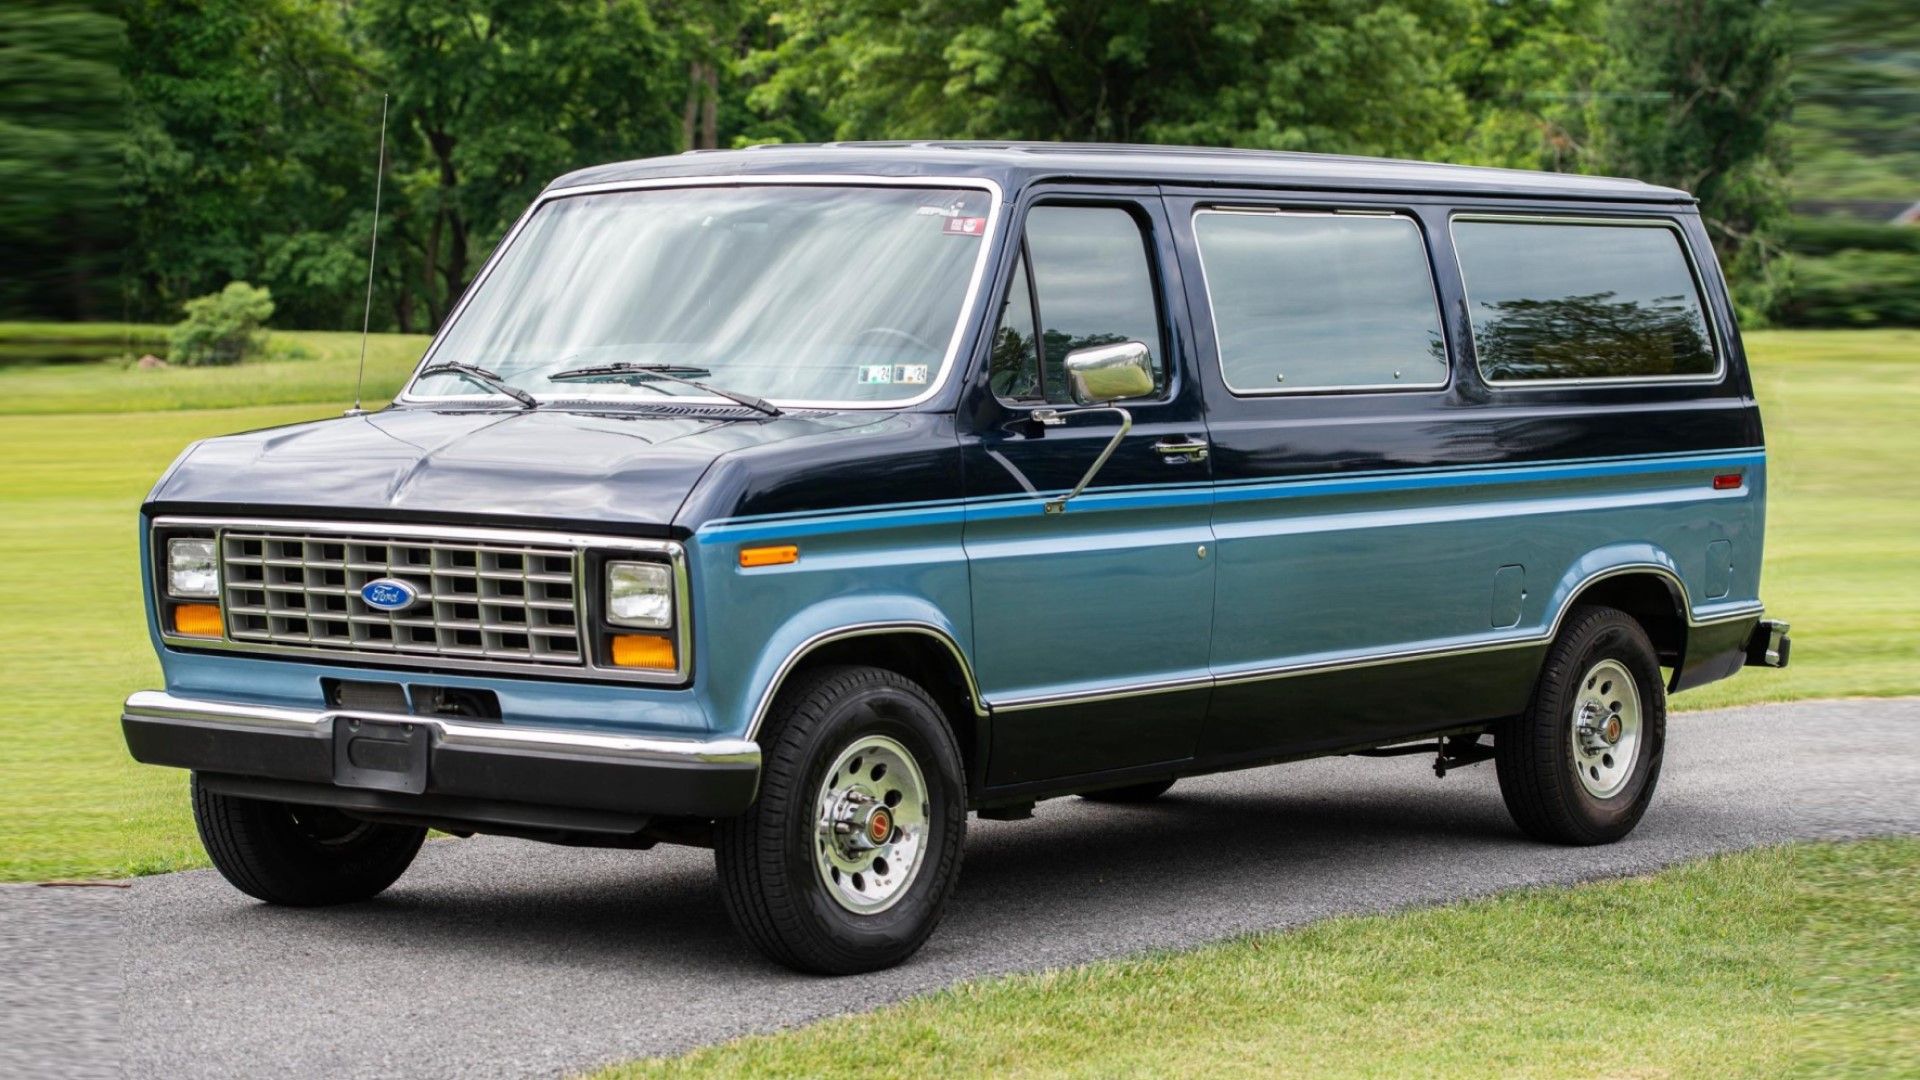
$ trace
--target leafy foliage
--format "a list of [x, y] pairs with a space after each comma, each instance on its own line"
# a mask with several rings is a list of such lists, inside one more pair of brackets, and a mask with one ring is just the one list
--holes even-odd
[[218, 292], [186, 301], [183, 306], [186, 318], [169, 332], [169, 362], [190, 366], [234, 365], [255, 355], [264, 344], [263, 326], [273, 313], [275, 305], [268, 290], [235, 280]]
[[1448, 41], [1471, 21], [1467, 0], [1242, 0], [1112, 4], [1090, 0], [801, 0], [784, 9], [785, 38], [773, 52], [769, 77], [750, 99], [765, 112], [805, 101], [833, 120], [839, 138], [964, 138], [1177, 143], [1420, 155], [1443, 153], [1448, 135], [1468, 122], [1466, 99], [1442, 69]]
[[0, 247], [26, 255], [9, 259], [6, 273], [0, 276], [0, 311], [35, 311], [59, 318], [100, 319], [120, 315], [120, 296], [114, 282], [123, 230], [118, 216], [116, 165], [122, 153], [120, 52], [124, 43], [120, 21], [83, 3], [15, 0], [0, 7], [0, 190]]
[[1796, 107], [1792, 130], [1795, 147], [1794, 186], [1798, 198], [1920, 200], [1920, 28], [1911, 0], [1797, 0], [1796, 11], [1802, 45], [1796, 72]]
[[298, 324], [343, 325], [358, 312], [350, 297], [365, 266], [351, 255], [367, 234], [344, 206], [359, 206], [373, 153], [364, 106], [364, 71], [345, 35], [337, 7], [320, 0], [210, 0], [190, 6], [159, 0], [130, 0], [123, 8], [129, 36], [126, 70], [130, 98], [125, 190], [133, 242], [130, 252], [134, 315], [158, 316], [235, 278], [258, 278], [291, 300], [281, 313]]
[[357, 6], [358, 30], [380, 44], [384, 60], [378, 80], [393, 93], [391, 221], [401, 280], [395, 293], [394, 320], [403, 331], [437, 323], [470, 280], [479, 260], [538, 191], [555, 175], [588, 163], [669, 153], [680, 149], [678, 100], [684, 92], [672, 43], [639, 0], [563, 0], [531, 4], [510, 0], [365, 0]]
[[[1177, 143], [1406, 156], [1506, 166], [1624, 173], [1695, 189], [1744, 303], [1757, 312], [1778, 294], [1790, 32], [1785, 0], [1188, 0], [1117, 4], [1094, 0], [336, 0], [128, 0], [114, 7], [77, 0], [25, 0], [0, 11], [0, 100], [0, 178], [28, 196], [0, 206], [0, 241], [36, 254], [0, 284], [0, 311], [154, 319], [235, 278], [270, 287], [287, 326], [357, 326], [363, 294], [380, 95], [392, 95], [375, 328], [429, 329], [440, 321], [525, 203], [553, 176], [583, 165], [702, 147], [835, 138], [958, 138]], [[1866, 187], [1908, 186], [1920, 49], [1902, 0], [1805, 0], [1807, 114], [1835, 131], [1825, 142], [1806, 135], [1824, 176], [1878, 153], [1895, 164]]]
[[[1782, 321], [1794, 326], [1824, 327], [1920, 326], [1920, 254], [1912, 248], [1905, 250], [1844, 249], [1827, 256], [1796, 258], [1793, 267], [1793, 285], [1782, 312]], [[1920, 234], [1920, 229], [1884, 230]]]
[[1897, 226], [1839, 218], [1797, 218], [1786, 232], [1786, 241], [1790, 250], [1800, 255], [1826, 255], [1849, 249], [1874, 251], [1905, 252], [1920, 256], [1920, 229], [1912, 226]]
[[1779, 287], [1777, 233], [1787, 216], [1785, 118], [1790, 109], [1791, 22], [1785, 0], [1617, 0], [1609, 27], [1617, 60], [1609, 77], [1610, 91], [1600, 110], [1608, 166], [1621, 174], [1679, 187], [1697, 195], [1710, 236], [1749, 316], [1764, 314]]

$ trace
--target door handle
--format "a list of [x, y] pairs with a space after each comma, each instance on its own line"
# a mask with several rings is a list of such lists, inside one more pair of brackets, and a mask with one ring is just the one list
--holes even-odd
[[1153, 444], [1154, 451], [1162, 455], [1169, 464], [1177, 464], [1183, 462], [1197, 462], [1206, 460], [1209, 452], [1209, 445], [1207, 441], [1182, 438], [1165, 438]]

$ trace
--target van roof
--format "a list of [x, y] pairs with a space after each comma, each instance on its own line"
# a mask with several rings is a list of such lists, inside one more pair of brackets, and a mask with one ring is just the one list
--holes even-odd
[[1203, 147], [980, 141], [898, 141], [766, 145], [737, 150], [702, 151], [588, 167], [557, 178], [549, 189], [638, 180], [704, 176], [794, 174], [859, 174], [893, 176], [956, 176], [993, 178], [1010, 190], [1038, 180], [1077, 179], [1222, 186], [1491, 195], [1506, 197], [1673, 203], [1694, 202], [1687, 192], [1628, 179], [1363, 157]]

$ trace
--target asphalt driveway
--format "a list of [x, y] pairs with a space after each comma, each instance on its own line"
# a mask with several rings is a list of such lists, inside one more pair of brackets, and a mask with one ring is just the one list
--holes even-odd
[[1155, 947], [1186, 946], [1241, 932], [1288, 927], [1335, 914], [1433, 904], [1520, 887], [1637, 873], [1707, 854], [1790, 840], [1920, 832], [1920, 700], [1805, 703], [1683, 715], [1674, 720], [1661, 792], [1637, 833], [1611, 848], [1563, 849], [1526, 842], [1508, 821], [1488, 763], [1435, 779], [1426, 759], [1335, 759], [1184, 782], [1152, 807], [1101, 806], [1072, 799], [1043, 803], [1031, 822], [973, 822], [960, 886], [941, 930], [909, 965], [873, 976], [835, 980], [798, 977], [767, 965], [733, 936], [721, 910], [708, 851], [668, 848], [645, 852], [579, 851], [499, 839], [433, 842], [397, 887], [371, 903], [327, 910], [277, 910], [248, 901], [209, 870], [141, 879], [128, 889], [0, 888], [0, 1075], [257, 1076], [550, 1076], [871, 1007], [970, 977], [1064, 965]]

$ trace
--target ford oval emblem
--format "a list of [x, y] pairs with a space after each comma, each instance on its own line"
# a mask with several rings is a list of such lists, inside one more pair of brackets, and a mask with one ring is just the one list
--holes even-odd
[[365, 584], [360, 590], [360, 596], [369, 607], [385, 612], [401, 612], [412, 606], [419, 598], [419, 590], [407, 581], [391, 578], [379, 578]]

